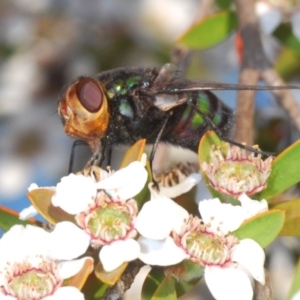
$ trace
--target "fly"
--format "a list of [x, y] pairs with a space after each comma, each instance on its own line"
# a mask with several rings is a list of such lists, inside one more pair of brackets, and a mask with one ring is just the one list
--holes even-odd
[[87, 165], [98, 164], [107, 156], [109, 161], [113, 145], [120, 144], [130, 145], [140, 139], [145, 138], [149, 144], [154, 144], [150, 157], [150, 163], [152, 163], [158, 142], [170, 143], [197, 152], [199, 140], [206, 131], [210, 129], [214, 130], [221, 139], [254, 152], [259, 151], [229, 139], [233, 115], [232, 110], [213, 94], [210, 90], [261, 90], [299, 88], [295, 86], [249, 86], [229, 84], [201, 83], [182, 78], [173, 64], [166, 64], [160, 68], [119, 68], [103, 72], [94, 77], [80, 77], [64, 90], [60, 98], [58, 110], [63, 122], [65, 131], [71, 137], [83, 140], [89, 144], [93, 154]]

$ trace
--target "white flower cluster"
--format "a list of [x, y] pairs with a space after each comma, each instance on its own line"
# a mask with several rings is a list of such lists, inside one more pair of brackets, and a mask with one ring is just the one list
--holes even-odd
[[[135, 198], [145, 186], [147, 179], [147, 173], [143, 163], [136, 161], [127, 167], [113, 173], [108, 173], [99, 180], [92, 176], [70, 174], [62, 179], [55, 189], [52, 204], [75, 216], [77, 225], [66, 221], [57, 224], [53, 232], [49, 233], [42, 229], [31, 226], [23, 227], [16, 224], [0, 241], [0, 270], [5, 270], [0, 273], [0, 299], [61, 299], [53, 297], [68, 288], [74, 293], [73, 299], [82, 299], [82, 293], [75, 288], [62, 286], [63, 279], [73, 276], [80, 268], [78, 261], [72, 259], [84, 254], [89, 246], [99, 249], [99, 258], [105, 271], [111, 272], [126, 262], [138, 259], [149, 265], [168, 266], [176, 264], [188, 259], [204, 267], [204, 278], [213, 296], [217, 299], [252, 299], [253, 293], [251, 282], [251, 277], [264, 285], [264, 251], [253, 239], [238, 240], [232, 233], [248, 218], [269, 208], [265, 201], [258, 202], [250, 199], [244, 194], [239, 197], [241, 205], [237, 206], [221, 203], [219, 199], [204, 200], [199, 203], [200, 218], [189, 215], [187, 211], [168, 197], [164, 193], [158, 191], [149, 184], [151, 199], [144, 203], [140, 211]], [[186, 191], [198, 183], [202, 178], [195, 172], [179, 183], [180, 189], [171, 188], [171, 194], [176, 196]], [[35, 288], [26, 291], [20, 279], [26, 283], [30, 282]], [[41, 276], [47, 277], [47, 289], [42, 289]], [[32, 213], [31, 209], [22, 214], [23, 218]], [[78, 268], [69, 267], [73, 262]], [[64, 271], [65, 266], [71, 268]]]

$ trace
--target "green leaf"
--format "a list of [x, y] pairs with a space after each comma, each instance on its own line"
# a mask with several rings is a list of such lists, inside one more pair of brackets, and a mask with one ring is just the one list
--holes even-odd
[[223, 9], [227, 9], [231, 6], [232, 2], [232, 0], [216, 0], [216, 4], [217, 4], [219, 8]]
[[236, 14], [232, 11], [224, 10], [208, 16], [200, 21], [200, 22], [194, 25], [178, 39], [178, 43], [184, 46], [194, 49], [204, 49], [209, 48], [215, 46], [225, 40], [237, 27], [238, 23]]
[[190, 260], [186, 259], [187, 260], [183, 260], [181, 263], [168, 267], [167, 267], [165, 272], [170, 275], [176, 279], [176, 281], [183, 281], [187, 282], [201, 279], [204, 273], [204, 267], [199, 265], [195, 263]]
[[235, 231], [232, 233], [236, 236], [241, 240], [242, 239], [249, 238], [255, 240], [260, 246], [264, 248], [270, 244], [278, 235], [284, 225], [285, 215], [284, 211], [278, 210], [272, 210], [259, 214], [247, 220]]
[[293, 279], [293, 282], [287, 298], [287, 300], [291, 300], [295, 294], [299, 291], [300, 287], [300, 259], [299, 259], [297, 264], [295, 268]]
[[28, 224], [36, 225], [41, 226], [41, 223], [32, 218], [29, 219], [25, 221], [19, 219], [19, 213], [15, 211], [0, 205], [0, 228], [4, 230], [4, 231], [8, 231], [11, 227], [17, 224], [24, 225], [24, 226]]
[[289, 48], [285, 47], [284, 47], [277, 56], [274, 65], [275, 69], [284, 80], [286, 81], [294, 76], [298, 74], [300, 66], [300, 53], [297, 53], [293, 50]]
[[270, 175], [267, 181], [267, 188], [261, 192], [258, 196], [259, 199], [264, 199], [269, 200], [273, 197], [283, 192], [300, 181], [299, 162], [300, 164], [300, 140], [299, 140], [286, 149], [279, 155], [275, 158], [272, 164], [272, 170]]
[[103, 283], [97, 278], [94, 272], [92, 272], [89, 276], [82, 289], [82, 292], [87, 300], [97, 300], [104, 295], [107, 289], [110, 285]]
[[221, 141], [214, 131], [207, 131], [202, 137], [199, 144], [198, 153], [199, 163], [202, 176], [209, 190], [213, 197], [218, 198], [222, 201], [222, 202], [234, 204], [232, 205], [240, 204], [240, 202], [231, 196], [222, 194], [217, 191], [210, 185], [208, 177], [206, 175], [203, 171], [201, 166], [203, 162], [209, 163], [211, 160], [211, 154], [210, 156], [211, 149], [213, 145], [216, 147], [220, 148], [221, 151], [224, 156], [226, 156], [229, 147], [228, 143]]
[[300, 54], [300, 42], [296, 36], [295, 37], [292, 31], [291, 24], [285, 23], [281, 23], [273, 33], [274, 36], [280, 40], [283, 45], [291, 49], [297, 53]]
[[281, 231], [280, 230], [280, 235], [287, 236], [300, 236], [300, 209], [299, 211], [300, 203], [300, 199], [295, 199], [293, 200], [289, 200], [278, 203], [270, 204], [270, 208], [275, 209], [281, 210], [285, 211], [285, 220], [284, 225]]
[[162, 269], [160, 268], [155, 268], [150, 271], [143, 285], [142, 290], [142, 299], [145, 300], [176, 300], [178, 299], [176, 293], [175, 286], [175, 282], [173, 278], [165, 275]]

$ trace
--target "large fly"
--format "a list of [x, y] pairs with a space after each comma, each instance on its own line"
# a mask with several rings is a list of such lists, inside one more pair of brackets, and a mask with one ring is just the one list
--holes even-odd
[[189, 149], [197, 153], [199, 140], [207, 130], [214, 130], [221, 139], [230, 143], [254, 152], [260, 151], [230, 140], [231, 126], [233, 115], [232, 110], [219, 99], [211, 90], [270, 90], [275, 89], [300, 88], [296, 86], [247, 86], [241, 85], [197, 82], [183, 78], [177, 71], [175, 66], [171, 64], [166, 64], [160, 68], [120, 68], [102, 72], [95, 77], [81, 77], [65, 89], [60, 98], [58, 111], [63, 121], [66, 133], [71, 137], [83, 140], [89, 144], [93, 154], [87, 165], [98, 164], [107, 156], [109, 161], [112, 147], [117, 144], [130, 145], [140, 139], [145, 138], [149, 144], [153, 144], [150, 160], [151, 164], [158, 143], [163, 142]]

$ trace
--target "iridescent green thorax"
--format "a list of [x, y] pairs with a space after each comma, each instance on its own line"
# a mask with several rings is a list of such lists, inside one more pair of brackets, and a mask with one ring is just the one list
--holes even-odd
[[136, 75], [123, 80], [121, 79], [120, 79], [107, 85], [107, 94], [109, 98], [109, 100], [113, 100], [115, 97], [119, 96], [123, 96], [127, 94], [133, 88], [137, 86], [141, 83], [141, 76]]

